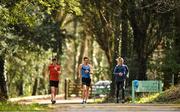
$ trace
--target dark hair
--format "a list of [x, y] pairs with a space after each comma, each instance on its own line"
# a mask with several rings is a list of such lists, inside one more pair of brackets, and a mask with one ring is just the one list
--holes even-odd
[[86, 59], [90, 59], [88, 57], [84, 57], [84, 61]]
[[56, 61], [58, 59], [54, 58], [53, 57], [52, 61]]

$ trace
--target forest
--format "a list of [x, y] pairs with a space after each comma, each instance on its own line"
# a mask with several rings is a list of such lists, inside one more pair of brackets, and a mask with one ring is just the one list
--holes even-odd
[[114, 82], [113, 70], [116, 64], [115, 59], [120, 56], [123, 57], [129, 69], [128, 85], [131, 86], [132, 80], [161, 80], [164, 85], [163, 90], [167, 89], [172, 85], [180, 84], [180, 0], [1, 0], [0, 3], [0, 102], [11, 98], [21, 96], [42, 95], [49, 94], [49, 82], [48, 65], [50, 64], [53, 57], [57, 57], [58, 62], [61, 66], [61, 70], [59, 94], [64, 94], [64, 80], [68, 78], [70, 80], [74, 82], [79, 82], [78, 75], [78, 67], [82, 62], [84, 56], [88, 56], [94, 69], [92, 84], [100, 80], [108, 80], [112, 81], [110, 94], [114, 95], [115, 87], [113, 86]]

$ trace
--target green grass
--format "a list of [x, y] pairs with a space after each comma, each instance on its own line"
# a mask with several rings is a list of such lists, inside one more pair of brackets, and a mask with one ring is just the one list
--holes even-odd
[[176, 104], [180, 104], [180, 85], [176, 85], [178, 86], [173, 86], [169, 89], [166, 90], [161, 93], [152, 94], [145, 96], [147, 97], [139, 98], [137, 101], [137, 103], [169, 103]]
[[10, 102], [0, 102], [0, 111], [6, 112], [7, 111], [19, 112], [17, 111], [26, 112], [28, 111], [31, 112], [37, 111], [35, 112], [43, 112], [47, 110], [48, 110], [48, 106], [44, 105], [34, 104], [21, 104]]

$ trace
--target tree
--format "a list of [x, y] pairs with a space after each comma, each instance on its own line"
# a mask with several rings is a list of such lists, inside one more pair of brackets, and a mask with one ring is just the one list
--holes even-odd
[[[178, 84], [179, 80], [180, 79], [178, 75], [179, 75], [180, 63], [179, 61], [180, 57], [180, 50], [179, 52], [180, 44], [179, 45], [180, 40], [179, 38], [180, 32], [179, 34], [180, 28], [180, 15], [179, 17], [180, 12], [180, 8], [177, 8], [174, 14], [172, 13], [175, 18], [171, 18], [172, 22], [173, 21], [171, 25], [171, 30], [168, 34], [165, 41], [165, 57], [163, 59], [163, 65], [161, 66], [161, 70], [164, 74], [163, 76], [164, 88], [166, 89], [170, 87], [172, 83], [177, 84]], [[174, 82], [171, 81], [175, 80], [174, 81]]]
[[4, 63], [5, 63], [3, 58], [4, 57], [0, 56], [0, 101], [6, 100], [8, 97], [7, 88], [5, 76], [4, 71]]
[[[62, 45], [63, 41], [65, 38], [64, 29], [60, 28], [64, 21], [59, 21], [58, 18], [56, 22], [56, 16], [59, 15], [59, 11], [61, 8], [66, 9], [65, 11], [69, 12], [74, 13], [78, 12], [78, 8], [74, 6], [79, 2], [71, 0], [67, 1], [45, 1], [47, 2], [40, 0], [34, 1], [29, 1], [19, 0], [9, 1], [3, 0], [0, 5], [0, 14], [2, 18], [0, 20], [1, 25], [0, 28], [0, 37], [2, 37], [0, 41], [0, 47], [2, 48], [0, 53], [1, 59], [2, 60], [0, 72], [2, 76], [2, 78], [0, 78], [0, 82], [5, 82], [5, 78], [3, 78], [4, 72], [4, 68], [5, 57], [9, 55], [12, 55], [16, 52], [11, 52], [12, 51], [21, 47], [28, 49], [28, 51], [34, 50], [34, 51], [40, 48], [44, 48], [46, 50], [50, 48], [54, 50], [58, 55], [62, 54]], [[5, 53], [6, 49], [11, 49], [9, 54]], [[1, 83], [3, 88], [4, 87], [8, 87], [4, 84], [6, 83]], [[5, 93], [3, 94], [6, 94], [5, 90], [0, 91]], [[20, 93], [21, 95], [22, 93], [22, 89]], [[5, 96], [1, 96], [5, 98], [7, 97]], [[77, 3], [73, 5], [72, 6], [73, 3]], [[34, 45], [38, 45], [36, 46], [34, 48]], [[19, 84], [22, 85], [23, 88], [23, 84]], [[13, 46], [16, 45], [18, 46]]]
[[122, 18], [122, 40], [121, 45], [122, 43], [121, 48], [122, 48], [121, 51], [121, 56], [126, 59], [128, 56], [128, 25], [129, 27], [128, 23], [128, 19], [127, 8], [127, 4], [126, 0], [122, 0], [122, 4], [121, 2], [122, 6], [121, 4], [122, 9], [121, 7], [122, 11], [122, 15], [121, 13], [122, 17], [121, 20]]
[[[120, 22], [114, 20], [118, 20], [119, 15], [119, 13], [117, 17], [115, 17], [112, 12], [114, 11], [111, 7], [117, 6], [112, 3], [114, 2], [106, 1], [91, 1], [81, 0], [82, 7], [81, 9], [84, 15], [82, 21], [84, 26], [87, 31], [91, 35], [95, 38], [95, 41], [99, 44], [101, 48], [104, 52], [108, 61], [109, 68], [110, 70], [108, 74], [109, 74], [113, 82], [114, 82], [114, 79], [112, 73], [113, 68], [114, 64], [112, 63], [114, 59], [113, 60], [113, 51], [116, 49], [115, 55], [114, 58], [116, 58], [118, 54], [119, 50], [119, 39]], [[114, 89], [111, 89], [113, 94]], [[115, 1], [116, 4], [119, 1]], [[116, 41], [116, 45], [115, 45], [114, 41]], [[114, 85], [111, 86], [114, 87]], [[115, 31], [116, 33], [113, 32]], [[116, 46], [116, 48], [115, 47], [113, 46]]]
[[[176, 54], [177, 57], [175, 58], [178, 64], [178, 66], [177, 70], [179, 69], [180, 65], [180, 49], [179, 51], [180, 47], [180, 43], [179, 45], [180, 41], [180, 37], [179, 39], [180, 35], [180, 31], [179, 33], [180, 29], [180, 8], [178, 8], [176, 9], [175, 18], [175, 26], [176, 24], [175, 31], [175, 37], [176, 35], [175, 42], [175, 48], [177, 52], [177, 56]], [[178, 70], [177, 72], [176, 70], [175, 77], [175, 83], [177, 84], [180, 79], [178, 76], [179, 75]]]
[[5, 56], [4, 51], [5, 53], [7, 49], [5, 48], [7, 47], [5, 41], [6, 37], [4, 36], [4, 32], [7, 30], [3, 28], [6, 27], [7, 27], [7, 26], [9, 22], [9, 18], [8, 20], [9, 15], [8, 10], [4, 7], [0, 5], [0, 17], [1, 15], [0, 22], [0, 43], [1, 41], [0, 46], [0, 101], [5, 100], [7, 100], [8, 96], [7, 87], [6, 81], [6, 77], [4, 71]]
[[146, 7], [154, 3], [156, 1], [147, 1], [149, 0], [140, 1], [128, 0], [128, 13], [129, 19], [133, 32], [134, 39], [133, 46], [135, 52], [136, 60], [138, 64], [137, 68], [138, 68], [137, 72], [135, 73], [137, 74], [136, 78], [140, 80], [146, 80], [147, 78], [147, 73], [146, 75], [147, 67], [147, 63], [149, 55], [153, 53], [154, 49], [159, 45], [166, 33], [169, 29], [169, 27], [167, 27], [167, 23], [169, 26], [170, 21], [166, 21], [164, 18], [165, 16], [167, 20], [170, 20], [170, 16], [166, 16], [160, 13], [156, 12], [156, 8], [150, 7]]

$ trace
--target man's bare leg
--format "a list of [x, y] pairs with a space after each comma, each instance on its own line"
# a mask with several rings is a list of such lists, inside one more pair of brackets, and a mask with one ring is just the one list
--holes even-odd
[[82, 102], [83, 104], [86, 98], [86, 85], [83, 85], [83, 95], [82, 93], [83, 102]]
[[89, 87], [87, 85], [86, 90], [86, 92], [85, 103], [89, 97]]
[[58, 92], [58, 88], [55, 88], [55, 90], [54, 99], [55, 99]]
[[51, 87], [51, 100], [54, 101], [55, 97], [55, 87]]

